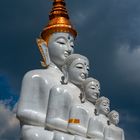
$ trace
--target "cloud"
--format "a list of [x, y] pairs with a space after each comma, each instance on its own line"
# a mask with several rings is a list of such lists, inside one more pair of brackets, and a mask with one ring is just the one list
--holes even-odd
[[7, 101], [2, 101], [1, 99], [0, 104], [0, 139], [3, 140], [19, 140], [19, 129], [20, 129], [19, 125], [19, 121], [17, 120], [15, 115], [11, 109], [8, 105], [9, 102]]
[[86, 23], [89, 19], [90, 21], [90, 19], [94, 13], [93, 12], [92, 8], [87, 8], [89, 9], [84, 10], [86, 9], [83, 10], [83, 9], [76, 10], [74, 15], [72, 15], [72, 18], [71, 16], [73, 22], [77, 25], [75, 26], [77, 26], [81, 27], [82, 25], [82, 27], [85, 26]]
[[140, 46], [134, 47], [136, 48], [132, 50], [130, 45], [128, 44], [123, 44], [125, 45], [121, 45], [119, 49], [117, 50], [116, 55], [116, 67], [118, 71], [122, 76], [124, 81], [131, 84], [139, 84], [140, 82]]

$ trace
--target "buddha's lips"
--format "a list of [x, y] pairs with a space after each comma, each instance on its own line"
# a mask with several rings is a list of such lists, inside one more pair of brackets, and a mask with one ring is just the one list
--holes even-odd
[[65, 57], [67, 57], [71, 54], [70, 53], [69, 51], [65, 51], [64, 54]]
[[83, 73], [82, 72], [81, 77], [82, 79], [86, 79], [86, 75]]

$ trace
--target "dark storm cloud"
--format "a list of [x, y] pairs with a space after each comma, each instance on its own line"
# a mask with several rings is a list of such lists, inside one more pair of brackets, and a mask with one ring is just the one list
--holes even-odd
[[[140, 103], [139, 101], [140, 97], [140, 71], [140, 38], [140, 0], [88, 0], [84, 1], [80, 0], [66, 0], [69, 13], [71, 20], [78, 32], [78, 36], [76, 40], [75, 48], [75, 52], [83, 54], [89, 58], [91, 65], [90, 75], [95, 77], [101, 82], [101, 94], [110, 98], [111, 102], [111, 108], [113, 109], [117, 108], [121, 114], [121, 120], [120, 125], [125, 129], [127, 140], [139, 139], [140, 123], [137, 118], [140, 118], [140, 113], [139, 109]], [[19, 93], [23, 74], [31, 69], [41, 68], [39, 62], [41, 59], [35, 40], [39, 35], [48, 20], [48, 14], [51, 8], [51, 2], [47, 0], [38, 1], [34, 0], [26, 1], [28, 0], [20, 1], [17, 0], [11, 1], [6, 0], [1, 2], [0, 9], [0, 41], [1, 45], [0, 58], [0, 70], [3, 75], [8, 75], [13, 89]], [[4, 90], [2, 86], [0, 90]], [[128, 119], [123, 119], [127, 117]], [[137, 121], [130, 121], [135, 120]]]

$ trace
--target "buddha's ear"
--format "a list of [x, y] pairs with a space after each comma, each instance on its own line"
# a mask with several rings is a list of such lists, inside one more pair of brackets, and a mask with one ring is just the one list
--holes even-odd
[[63, 65], [62, 68], [62, 74], [63, 72], [62, 80], [62, 84], [67, 84], [68, 82], [68, 73], [66, 65]]
[[82, 92], [86, 93], [85, 92], [85, 87], [83, 82], [80, 87]]
[[81, 103], [84, 103], [86, 98], [85, 93], [83, 91], [81, 94]]
[[41, 65], [44, 67], [48, 67], [50, 64], [50, 59], [48, 49], [46, 42], [42, 39], [41, 38], [37, 38], [36, 41], [41, 54], [43, 58], [43, 61], [41, 61]]
[[94, 112], [97, 117], [99, 114], [96, 108], [95, 108]]
[[84, 103], [86, 98], [86, 94], [84, 89], [84, 85], [83, 82], [80, 86], [81, 94], [80, 95], [81, 103]]
[[107, 120], [107, 124], [110, 125], [111, 124], [109, 120]]

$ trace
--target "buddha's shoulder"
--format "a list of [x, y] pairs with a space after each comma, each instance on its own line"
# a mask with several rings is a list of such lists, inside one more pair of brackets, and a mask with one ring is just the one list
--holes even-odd
[[124, 133], [123, 129], [118, 126], [116, 126], [115, 129], [122, 133]]
[[59, 84], [57, 85], [56, 85], [51, 88], [51, 92], [54, 92], [56, 94], [62, 94], [69, 95], [70, 93], [70, 89], [69, 85]]
[[53, 89], [62, 90], [65, 92], [70, 92], [72, 89], [72, 91], [75, 90], [76, 92], [76, 90], [80, 91], [80, 89], [76, 86], [73, 84], [70, 83], [66, 84], [59, 84], [52, 87]]
[[64, 93], [65, 92], [67, 88], [66, 87], [68, 86], [60, 84], [58, 85], [56, 85], [51, 88], [51, 91], [54, 91], [58, 93]]
[[28, 71], [24, 76], [24, 78], [30, 78], [28, 79], [33, 78], [31, 79], [36, 78], [43, 78], [48, 77], [49, 79], [49, 77], [53, 78], [51, 77], [55, 75], [56, 76], [61, 74], [59, 71], [58, 74], [55, 70], [53, 71], [52, 69], [48, 68], [46, 69], [37, 69]]

